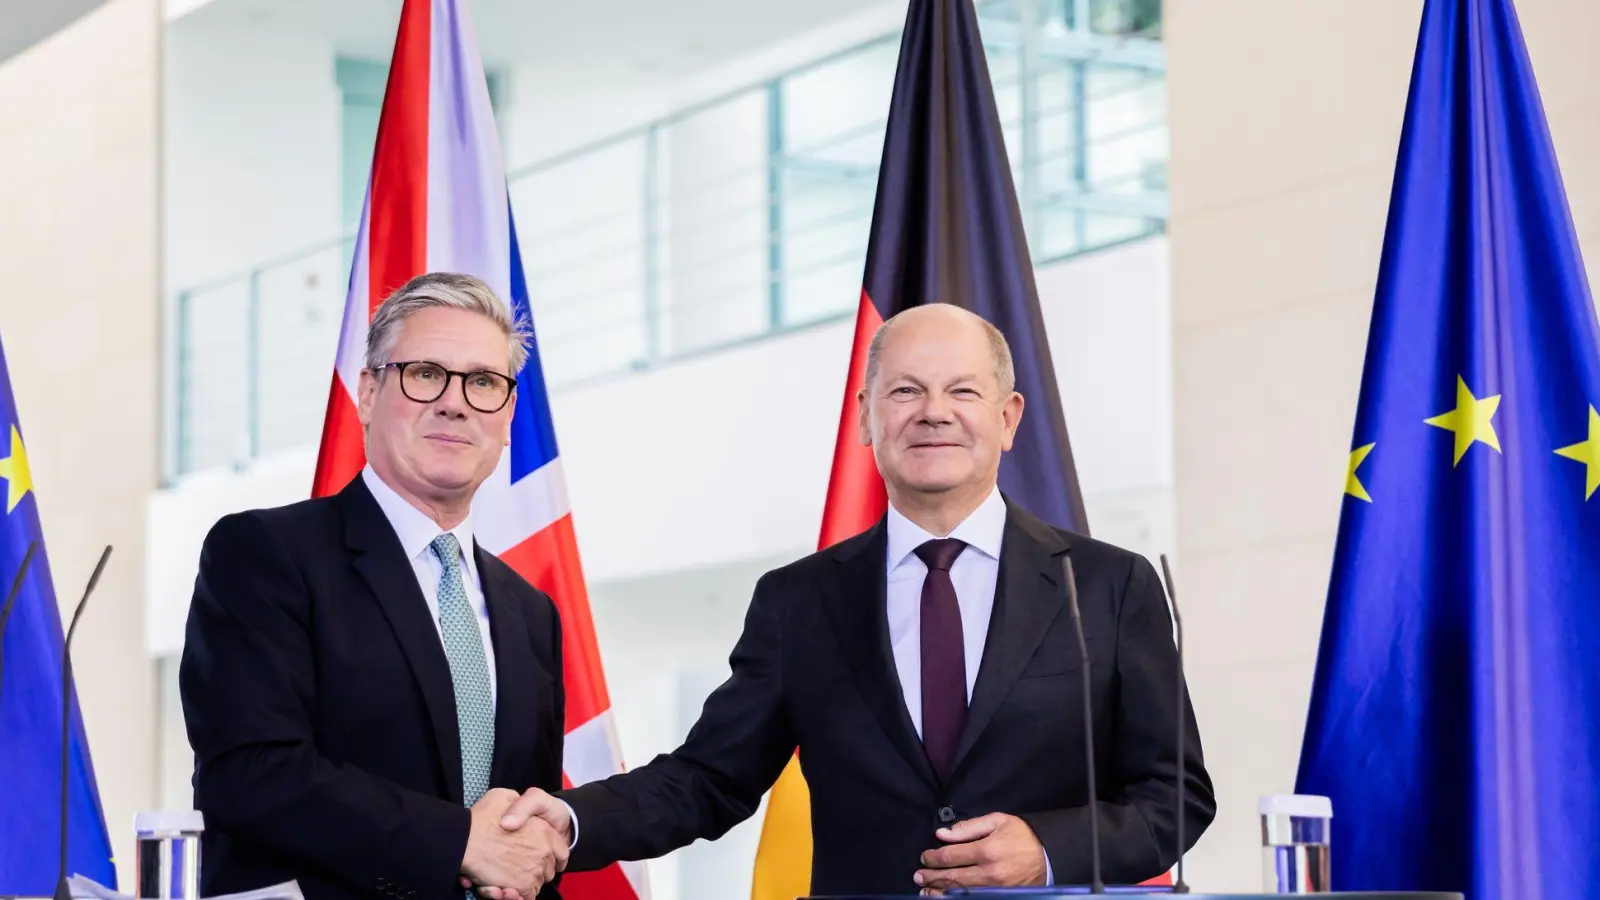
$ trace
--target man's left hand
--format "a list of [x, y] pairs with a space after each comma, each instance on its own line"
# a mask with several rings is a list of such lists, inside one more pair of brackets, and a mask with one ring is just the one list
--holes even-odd
[[1044, 849], [1031, 828], [1020, 818], [1002, 813], [994, 813], [974, 819], [962, 821], [937, 831], [935, 836], [947, 846], [925, 851], [921, 857], [922, 867], [913, 878], [924, 894], [939, 894], [958, 887], [1035, 886], [1045, 884], [1046, 864]]

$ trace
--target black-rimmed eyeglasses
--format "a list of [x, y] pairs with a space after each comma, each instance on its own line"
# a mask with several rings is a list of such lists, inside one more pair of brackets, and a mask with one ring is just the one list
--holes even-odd
[[509, 400], [516, 383], [514, 379], [496, 372], [484, 370], [469, 372], [450, 370], [438, 364], [425, 361], [392, 362], [377, 367], [379, 371], [392, 368], [399, 372], [402, 393], [412, 401], [426, 404], [438, 400], [448, 388], [452, 375], [460, 379], [464, 399], [474, 409], [485, 414], [499, 412]]

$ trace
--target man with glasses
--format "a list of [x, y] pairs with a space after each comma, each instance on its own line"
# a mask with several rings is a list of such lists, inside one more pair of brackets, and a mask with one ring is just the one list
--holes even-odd
[[412, 279], [373, 314], [359, 389], [359, 415], [365, 431], [366, 468], [335, 496], [224, 516], [204, 540], [179, 680], [188, 735], [195, 754], [195, 806], [205, 814], [202, 891], [210, 897], [297, 879], [307, 900], [462, 900], [464, 890], [481, 884], [554, 897], [553, 879], [567, 860], [568, 842], [541, 822], [508, 833], [498, 819], [523, 789], [561, 787], [564, 706], [560, 622], [552, 601], [473, 541], [471, 501], [508, 446], [517, 373], [528, 355], [526, 329], [485, 283], [468, 276], [434, 273]]

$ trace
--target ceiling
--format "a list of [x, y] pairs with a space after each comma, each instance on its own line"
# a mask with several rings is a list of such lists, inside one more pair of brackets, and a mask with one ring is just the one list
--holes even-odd
[[[713, 66], [860, 10], [860, 0], [673, 0], [466, 0], [484, 60], [491, 65], [516, 63], [547, 67], [578, 77], [606, 72], [627, 72], [678, 77]], [[241, 23], [329, 36], [338, 51], [380, 57], [391, 53], [402, 0], [212, 0], [192, 14], [210, 21]]]
[[78, 19], [87, 12], [102, 4], [105, 0], [0, 0], [0, 64]]

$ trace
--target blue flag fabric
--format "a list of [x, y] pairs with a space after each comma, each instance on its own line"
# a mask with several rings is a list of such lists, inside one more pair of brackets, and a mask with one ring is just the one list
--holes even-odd
[[1509, 0], [1429, 0], [1423, 14], [1389, 215], [1297, 790], [1333, 798], [1333, 882], [1336, 889], [1433, 889], [1462, 891], [1471, 900], [1543, 900], [1600, 884], [1600, 544], [1600, 333], [1526, 49]]
[[[38, 543], [0, 641], [0, 894], [51, 895], [58, 879], [60, 825], [61, 673], [63, 630], [50, 575], [24, 437], [12, 391], [4, 351], [0, 345], [0, 605], [4, 602], [31, 541]], [[80, 717], [74, 702], [70, 762], [68, 874], [80, 874], [115, 888], [112, 854]]]

